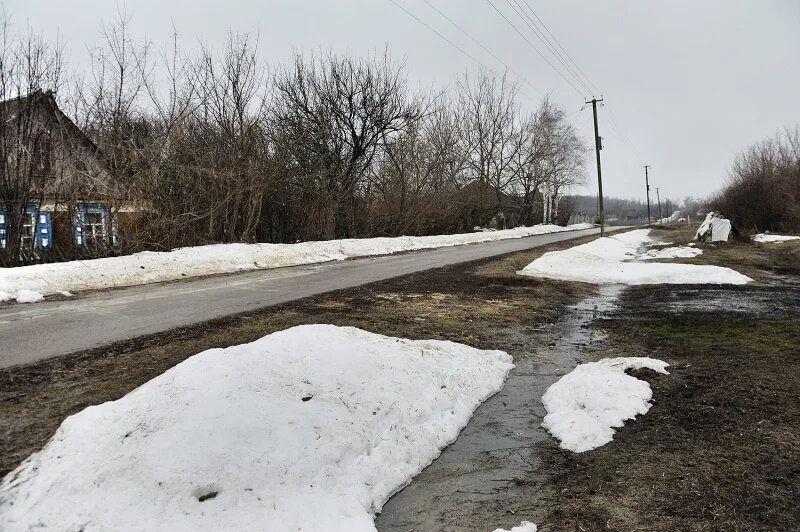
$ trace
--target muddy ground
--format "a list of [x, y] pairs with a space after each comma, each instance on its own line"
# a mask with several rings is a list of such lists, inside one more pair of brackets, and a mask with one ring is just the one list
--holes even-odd
[[[533, 519], [545, 530], [800, 530], [798, 478], [800, 422], [796, 405], [800, 392], [800, 244], [703, 246], [705, 253], [691, 262], [730, 265], [757, 280], [747, 287], [655, 287], [626, 289], [611, 313], [590, 313], [579, 304], [597, 298], [598, 288], [586, 284], [543, 281], [513, 273], [544, 252], [577, 244], [573, 241], [493, 259], [435, 270], [323, 295], [301, 301], [26, 366], [0, 370], [0, 476], [43, 445], [65, 417], [89, 405], [116, 399], [182, 360], [204, 349], [247, 342], [274, 331], [307, 322], [352, 325], [383, 334], [417, 338], [440, 338], [510, 352], [520, 369], [514, 384], [482, 407], [487, 411], [464, 431], [462, 443], [446, 450], [444, 464], [427, 469], [409, 489], [424, 489], [468, 472], [480, 480], [486, 469], [511, 470], [507, 478], [489, 478], [496, 485], [479, 485], [451, 500], [429, 498], [428, 508], [438, 512], [435, 520], [410, 515], [408, 503], [392, 500], [386, 507], [408, 513], [406, 520], [379, 516], [378, 527], [385, 530], [489, 530]], [[659, 357], [672, 363], [670, 376], [642, 374], [653, 386], [655, 403], [649, 414], [623, 427], [606, 447], [578, 455], [558, 449], [552, 438], [535, 437], [541, 412], [540, 393], [525, 389], [525, 379], [543, 372], [554, 378], [572, 368], [561, 363], [623, 355]], [[684, 242], [690, 234], [684, 229], [657, 233], [666, 241]], [[507, 424], [491, 422], [511, 406], [521, 411]], [[470, 451], [485, 456], [483, 462], [468, 464]], [[588, 332], [591, 342], [573, 335], [575, 328]], [[513, 442], [513, 446], [500, 446], [492, 433]], [[425, 496], [415, 499], [424, 511]]]
[[[742, 287], [690, 286], [637, 287], [624, 290], [615, 312], [593, 324], [608, 334], [598, 351], [604, 356], [650, 356], [670, 362], [669, 377], [645, 371], [641, 377], [651, 382], [655, 404], [648, 414], [620, 429], [611, 444], [587, 453], [574, 454], [546, 445], [540, 448], [552, 474], [552, 488], [560, 494], [542, 526], [542, 530], [800, 530], [800, 302], [800, 245], [758, 245], [737, 243], [732, 245], [704, 246], [705, 254], [691, 262], [726, 264], [755, 278], [756, 283]], [[685, 241], [687, 234], [660, 232], [664, 239], [678, 242]]]

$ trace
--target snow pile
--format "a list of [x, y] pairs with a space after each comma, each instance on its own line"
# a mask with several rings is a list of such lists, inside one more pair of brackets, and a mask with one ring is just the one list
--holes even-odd
[[665, 362], [647, 357], [622, 357], [605, 359], [595, 362], [582, 364], [550, 386], [541, 400], [547, 411], [542, 426], [560, 441], [560, 447], [578, 453], [594, 449], [612, 441], [615, 427], [622, 427], [625, 421], [646, 413], [651, 407], [652, 392], [648, 383], [625, 373], [628, 369], [648, 368], [659, 373], [667, 374]]
[[19, 303], [35, 303], [43, 300], [44, 298], [43, 294], [32, 290], [20, 289], [13, 296], [10, 292], [0, 291], [0, 302], [4, 302], [14, 300]]
[[668, 217], [659, 219], [656, 223], [662, 225], [678, 222], [680, 218], [680, 211], [676, 210]]
[[512, 528], [509, 530], [498, 528], [493, 532], [537, 532], [537, 525], [534, 524], [528, 521], [522, 521], [520, 525]]
[[564, 250], [546, 253], [517, 273], [523, 275], [561, 280], [586, 282], [598, 284], [620, 284], [633, 285], [656, 284], [744, 284], [753, 280], [729, 268], [716, 266], [664, 263], [652, 263], [634, 262], [640, 255], [640, 248], [653, 241], [649, 236], [649, 230], [643, 229], [602, 238]]
[[731, 229], [731, 222], [718, 212], [709, 212], [705, 219], [696, 232], [695, 239], [700, 241], [721, 242], [727, 242], [729, 238]]
[[168, 252], [142, 252], [127, 256], [0, 269], [0, 291], [9, 293], [9, 299], [13, 299], [20, 290], [29, 290], [51, 295], [59, 292], [109, 288], [175, 280], [189, 277], [300, 265], [426, 249], [455, 246], [592, 228], [593, 224], [576, 224], [571, 226], [543, 225], [488, 232], [430, 236], [332, 240], [289, 244], [226, 244], [181, 248]]
[[676, 258], [690, 258], [702, 255], [703, 250], [692, 247], [670, 247], [666, 248], [649, 250], [639, 256], [637, 260], [671, 259]]
[[7, 476], [0, 486], [0, 530], [9, 531], [36, 529], [59, 530], [163, 530], [173, 532], [203, 530], [375, 530], [372, 519], [387, 499], [430, 463], [467, 423], [476, 407], [500, 388], [513, 365], [509, 355], [442, 341], [413, 341], [328, 325], [307, 325], [271, 334], [249, 344], [205, 351], [190, 358], [118, 400], [90, 407], [66, 419], [48, 444]]
[[43, 301], [44, 297], [42, 293], [35, 291], [22, 289], [17, 292], [16, 297], [16, 301], [19, 303], [33, 303]]
[[762, 233], [760, 234], [756, 234], [753, 238], [753, 242], [766, 243], [778, 243], [787, 241], [796, 240], [800, 239], [800, 236], [777, 235], [773, 234], [768, 234]]

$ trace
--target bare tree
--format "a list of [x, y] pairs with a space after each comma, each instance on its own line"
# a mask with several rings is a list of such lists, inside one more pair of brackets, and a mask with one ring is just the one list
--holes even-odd
[[47, 101], [60, 86], [63, 75], [63, 56], [60, 46], [48, 43], [42, 37], [31, 34], [18, 36], [13, 34], [9, 18], [3, 13], [0, 19], [0, 103], [0, 192], [0, 201], [6, 212], [5, 252], [10, 262], [17, 262], [23, 247], [33, 245], [24, 231], [35, 232], [36, 222], [30, 223], [29, 204], [41, 204], [51, 176], [50, 148], [54, 136], [60, 133], [59, 129], [50, 127], [46, 111]]
[[465, 145], [469, 155], [469, 162], [473, 177], [478, 183], [479, 198], [481, 209], [486, 191], [490, 191], [494, 196], [494, 205], [487, 206], [494, 214], [500, 211], [503, 195], [514, 176], [514, 162], [521, 147], [519, 140], [521, 133], [516, 97], [518, 89], [517, 85], [509, 81], [505, 74], [499, 77], [484, 71], [474, 77], [464, 76], [458, 84], [459, 98], [459, 108], [463, 111]]
[[764, 231], [800, 231], [800, 126], [777, 133], [774, 137], [753, 145], [736, 156], [728, 176], [728, 182], [721, 192], [712, 200], [713, 207], [730, 217], [733, 224], [740, 232], [746, 234]]
[[288, 146], [292, 152], [290, 169], [302, 188], [314, 191], [320, 200], [312, 208], [307, 237], [320, 238], [355, 235], [358, 229], [357, 214], [359, 200], [368, 185], [366, 175], [379, 149], [393, 136], [405, 130], [420, 114], [418, 106], [408, 95], [402, 68], [392, 62], [388, 55], [365, 60], [331, 54], [307, 59], [298, 54], [290, 66], [275, 75], [276, 99], [273, 112], [280, 150]]

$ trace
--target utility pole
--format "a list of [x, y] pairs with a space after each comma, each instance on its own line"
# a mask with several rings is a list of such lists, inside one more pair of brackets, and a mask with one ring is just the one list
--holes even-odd
[[[604, 236], [605, 230], [604, 231], [605, 224], [603, 199], [602, 180], [601, 165], [600, 150], [602, 150], [602, 139], [599, 135], [597, 111], [597, 103], [604, 101], [601, 99], [592, 98], [591, 102], [593, 110], [595, 143], [598, 185], [598, 205], [601, 230], [601, 237]], [[586, 100], [585, 104], [591, 103]]]
[[660, 198], [659, 187], [656, 187], [657, 197], [658, 201], [659, 219], [660, 220], [664, 219], [663, 218], [661, 207]]
[[651, 213], [650, 204], [649, 191], [650, 191], [648, 171], [649, 165], [644, 166], [646, 177], [646, 185], [647, 207], [648, 223], [648, 227], [651, 227]]

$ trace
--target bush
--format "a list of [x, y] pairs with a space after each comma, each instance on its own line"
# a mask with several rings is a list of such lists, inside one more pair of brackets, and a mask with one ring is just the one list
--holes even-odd
[[714, 209], [726, 214], [739, 232], [747, 235], [765, 231], [782, 232], [800, 232], [800, 126], [778, 133], [772, 138], [751, 146], [736, 157], [724, 188], [711, 202]]

